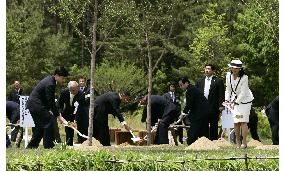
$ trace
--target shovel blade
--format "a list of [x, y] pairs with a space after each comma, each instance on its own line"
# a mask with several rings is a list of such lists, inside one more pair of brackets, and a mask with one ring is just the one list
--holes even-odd
[[134, 142], [142, 141], [141, 140], [141, 138], [139, 137], [135, 137], [130, 139]]

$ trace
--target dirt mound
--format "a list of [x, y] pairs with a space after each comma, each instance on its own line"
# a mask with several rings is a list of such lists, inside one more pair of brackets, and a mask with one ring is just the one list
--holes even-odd
[[268, 150], [278, 149], [279, 151], [279, 145], [261, 145], [263, 146], [259, 146], [255, 147], [255, 149]]
[[213, 140], [213, 143], [217, 145], [219, 147], [225, 147], [232, 146], [226, 139], [222, 138], [221, 139], [215, 140]]
[[[101, 147], [103, 146], [99, 141], [94, 138], [92, 138], [92, 146]], [[84, 141], [81, 145], [81, 146], [87, 147], [85, 146], [90, 146], [88, 145], [89, 141], [89, 140]]]
[[221, 148], [217, 146], [214, 142], [210, 140], [205, 137], [201, 137], [189, 146], [184, 149], [187, 150], [216, 150]]
[[253, 140], [252, 138], [252, 140], [248, 142], [247, 146], [254, 147], [258, 146], [262, 146], [264, 145], [260, 142], [256, 140]]

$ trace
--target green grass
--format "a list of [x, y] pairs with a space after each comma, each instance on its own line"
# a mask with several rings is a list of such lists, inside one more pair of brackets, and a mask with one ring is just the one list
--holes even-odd
[[[117, 171], [118, 170], [181, 170], [184, 166], [185, 170], [191, 169], [196, 170], [245, 170], [245, 164], [244, 160], [192, 160], [195, 159], [204, 159], [213, 158], [217, 159], [235, 157], [242, 157], [246, 154], [250, 157], [274, 157], [279, 155], [278, 150], [256, 150], [252, 147], [243, 150], [237, 149], [234, 147], [227, 147], [219, 150], [207, 151], [191, 151], [185, 150], [185, 145], [169, 147], [158, 146], [130, 147], [116, 148], [118, 147], [103, 147], [98, 151], [81, 151], [63, 148], [59, 145], [52, 149], [48, 150], [41, 148], [35, 150], [17, 149], [11, 148], [7, 150], [7, 170], [20, 170], [20, 168], [27, 170], [33, 170], [37, 168], [37, 163], [41, 163], [41, 169], [50, 171], [55, 170], [110, 170], [115, 166], [112, 164], [104, 161], [104, 160], [113, 159], [114, 155], [117, 160], [143, 160], [147, 162], [136, 162], [120, 163], [115, 165]], [[250, 170], [279, 170], [279, 160], [268, 160], [249, 160], [248, 165]], [[156, 160], [177, 161], [187, 161], [184, 165], [172, 162], [155, 162]]]
[[[38, 149], [28, 150], [23, 148], [24, 141], [22, 143], [21, 148], [10, 148], [6, 150], [6, 162], [7, 160], [6, 170], [37, 170], [40, 166], [39, 170], [56, 171], [102, 170], [112, 170], [115, 166], [115, 170], [180, 170], [245, 170], [245, 164], [244, 160], [192, 160], [195, 159], [217, 158], [218, 159], [234, 157], [242, 157], [246, 154], [250, 157], [272, 157], [279, 156], [279, 150], [257, 150], [251, 147], [242, 150], [240, 149], [236, 149], [235, 146], [223, 148], [217, 150], [203, 151], [205, 150], [195, 151], [184, 150], [188, 145], [172, 146], [144, 146], [124, 147], [118, 148], [113, 146], [109, 147], [103, 147], [98, 151], [80, 151], [67, 148], [67, 146], [63, 144], [56, 145], [54, 149], [43, 149], [42, 145]], [[248, 163], [249, 170], [279, 170], [279, 160], [261, 160], [249, 160]], [[133, 130], [145, 130], [146, 126], [145, 123], [140, 123], [142, 110], [140, 109], [131, 117], [127, 114], [125, 114], [126, 121]], [[260, 137], [263, 144], [272, 144], [270, 137], [270, 131], [265, 118], [260, 118], [259, 124], [261, 129], [261, 133]], [[124, 127], [119, 122], [117, 118], [113, 118], [113, 116], [109, 114], [109, 128], [121, 128], [123, 131]], [[147, 162], [133, 162], [112, 164], [104, 161], [113, 159], [114, 156], [117, 160], [143, 160]], [[65, 136], [64, 127], [59, 123], [61, 138], [64, 142]], [[183, 164], [172, 162], [173, 161], [188, 161]], [[165, 160], [170, 162], [154, 162], [157, 160]], [[249, 134], [248, 140], [249, 142], [251, 138]], [[76, 136], [73, 140], [77, 140]]]

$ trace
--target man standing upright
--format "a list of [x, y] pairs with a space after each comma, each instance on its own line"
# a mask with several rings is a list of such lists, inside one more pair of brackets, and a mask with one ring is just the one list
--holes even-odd
[[68, 75], [67, 71], [64, 67], [60, 67], [55, 70], [54, 74], [46, 77], [38, 83], [38, 84], [33, 90], [28, 99], [27, 104], [27, 108], [30, 112], [34, 122], [36, 126], [32, 130], [33, 134], [31, 139], [26, 148], [37, 148], [42, 138], [43, 138], [43, 142], [44, 148], [50, 148], [54, 147], [55, 134], [54, 131], [54, 117], [56, 117], [65, 124], [69, 124], [61, 115], [58, 111], [55, 101], [55, 89], [57, 84], [63, 85], [65, 79]]
[[86, 80], [84, 77], [80, 77], [79, 80], [79, 88], [81, 92], [86, 92], [87, 91]]
[[225, 109], [222, 105], [222, 101], [224, 103], [225, 91], [223, 80], [214, 75], [213, 75], [215, 71], [215, 66], [211, 64], [206, 64], [204, 70], [205, 76], [198, 81], [196, 82], [196, 86], [200, 91], [204, 93], [204, 95], [208, 101], [209, 102], [210, 110], [209, 119], [208, 117], [209, 125], [209, 136], [210, 140], [217, 140], [218, 138], [218, 123], [220, 116], [220, 112]]
[[23, 94], [23, 88], [22, 90], [20, 82], [19, 80], [15, 80], [14, 83], [14, 88], [9, 94], [7, 99], [9, 100], [7, 101], [13, 101], [19, 104], [20, 104], [19, 97], [19, 96]]

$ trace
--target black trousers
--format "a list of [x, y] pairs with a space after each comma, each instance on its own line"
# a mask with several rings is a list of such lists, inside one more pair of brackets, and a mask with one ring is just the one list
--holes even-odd
[[218, 128], [219, 114], [214, 113], [213, 115], [209, 117], [208, 121], [210, 126], [209, 129], [209, 139], [212, 140], [218, 140]]
[[176, 110], [175, 112], [174, 110], [168, 113], [163, 115], [162, 118], [159, 123], [156, 136], [157, 136], [157, 143], [160, 144], [167, 144], [169, 143], [168, 134], [168, 128], [170, 124], [174, 122], [177, 115], [178, 114]]
[[249, 123], [247, 124], [249, 129], [250, 129], [251, 137], [255, 140], [260, 141], [260, 139], [258, 135], [257, 130], [258, 119], [257, 115], [255, 115], [249, 118]]
[[[12, 128], [13, 130], [11, 133], [11, 141], [14, 142], [16, 141], [17, 135], [19, 131], [20, 127], [21, 126], [11, 126], [11, 130]], [[16, 123], [20, 120], [20, 116], [16, 114], [18, 112], [12, 112], [11, 117], [7, 119], [10, 119], [10, 122], [13, 124], [18, 124]]]
[[14, 130], [12, 131], [11, 132], [11, 141], [14, 142], [16, 141], [17, 135], [19, 131], [20, 127], [21, 126], [13, 126], [10, 128]]
[[73, 146], [74, 130], [73, 129], [69, 127], [65, 127], [66, 139], [66, 144], [70, 146]]
[[[79, 114], [77, 118], [77, 127], [78, 131], [85, 135], [88, 135], [88, 131], [89, 119], [89, 108], [87, 107], [83, 107], [85, 108], [80, 108], [80, 110], [76, 113]], [[81, 137], [78, 133], [77, 135], [77, 139], [78, 143], [82, 143], [88, 139]]]
[[9, 137], [7, 133], [6, 134], [6, 148], [7, 148], [11, 146], [11, 142]]
[[273, 145], [279, 145], [279, 124], [274, 122], [272, 119], [268, 118], [268, 119], [272, 133], [272, 139]]
[[94, 119], [93, 130], [93, 137], [99, 141], [103, 146], [110, 146], [110, 137], [108, 123], [104, 123], [98, 122], [98, 121]]
[[[66, 144], [70, 146], [73, 146], [74, 130], [73, 129], [69, 127], [65, 127], [66, 140]], [[66, 119], [65, 120], [69, 122], [73, 122], [75, 118], [75, 115], [71, 113], [72, 114], [68, 114], [64, 113], [66, 114], [62, 114], [62, 117]]]
[[187, 132], [188, 137], [187, 142], [188, 145], [190, 145], [195, 142], [198, 138], [204, 136], [208, 138], [208, 132], [209, 128], [208, 124], [208, 120], [204, 119], [203, 120], [199, 120], [193, 121], [190, 122], [190, 127]]
[[35, 112], [31, 112], [32, 117], [35, 124], [35, 127], [32, 128], [32, 132], [33, 134], [31, 139], [28, 145], [27, 144], [27, 148], [36, 148], [38, 147], [41, 140], [43, 137], [43, 144], [44, 148], [53, 148], [54, 146], [54, 142], [55, 138], [54, 133], [54, 116], [48, 111], [43, 108], [42, 110], [36, 113]]

